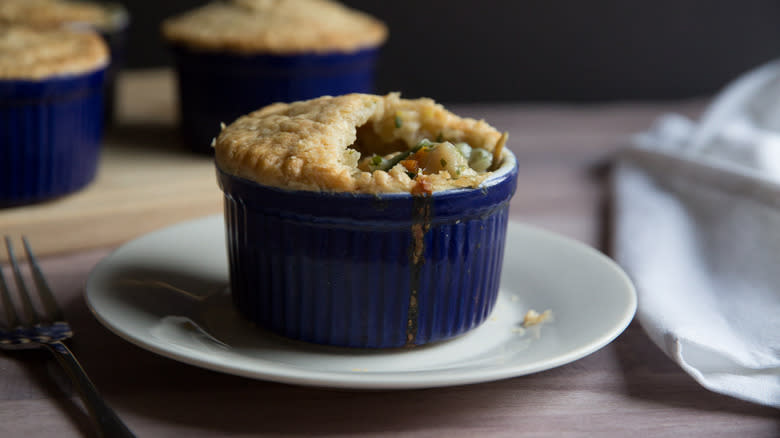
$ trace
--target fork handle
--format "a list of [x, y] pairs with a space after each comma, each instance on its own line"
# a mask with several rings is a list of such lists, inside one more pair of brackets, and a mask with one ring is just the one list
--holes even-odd
[[61, 342], [54, 342], [50, 344], [44, 344], [52, 353], [57, 361], [65, 370], [88, 410], [99, 436], [110, 438], [116, 437], [120, 438], [124, 437], [129, 438], [135, 436], [100, 395], [82, 367], [70, 350]]

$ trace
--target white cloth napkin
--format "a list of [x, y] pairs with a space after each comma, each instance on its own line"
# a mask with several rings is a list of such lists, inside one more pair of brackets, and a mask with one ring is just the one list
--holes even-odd
[[614, 256], [634, 280], [638, 294], [638, 319], [650, 338], [699, 383], [712, 391], [780, 408], [780, 62], [773, 62], [748, 73], [723, 90], [698, 123], [677, 115], [663, 115], [649, 131], [636, 136], [619, 155], [613, 176], [614, 220]]

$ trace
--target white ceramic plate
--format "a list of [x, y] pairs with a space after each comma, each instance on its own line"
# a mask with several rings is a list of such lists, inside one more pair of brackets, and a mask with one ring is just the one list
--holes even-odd
[[[85, 298], [93, 313], [107, 328], [136, 345], [176, 360], [214, 370], [254, 378], [304, 385], [362, 389], [392, 389], [433, 387], [484, 382], [542, 371], [577, 360], [607, 345], [626, 328], [636, 311], [636, 296], [629, 278], [609, 258], [582, 244], [551, 233], [510, 222], [500, 294], [494, 312], [482, 326], [453, 340], [411, 349], [367, 350], [319, 346], [285, 339], [259, 329], [241, 319], [233, 309], [227, 292], [228, 274], [222, 216], [213, 216], [165, 228], [127, 243], [103, 260], [89, 276]], [[527, 329], [521, 327], [526, 310], [553, 310], [553, 320]]]

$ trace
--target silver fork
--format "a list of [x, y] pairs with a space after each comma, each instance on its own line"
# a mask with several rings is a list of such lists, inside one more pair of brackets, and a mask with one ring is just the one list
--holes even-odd
[[135, 436], [103, 399], [75, 357], [63, 342], [74, 335], [53, 295], [26, 238], [22, 238], [32, 274], [44, 312], [41, 316], [36, 309], [14, 253], [13, 245], [10, 238], [6, 235], [5, 243], [24, 317], [20, 319], [11, 296], [9, 285], [0, 268], [0, 305], [5, 311], [5, 325], [0, 318], [0, 349], [12, 350], [42, 348], [51, 352], [57, 361], [65, 370], [87, 408], [100, 437], [131, 437]]

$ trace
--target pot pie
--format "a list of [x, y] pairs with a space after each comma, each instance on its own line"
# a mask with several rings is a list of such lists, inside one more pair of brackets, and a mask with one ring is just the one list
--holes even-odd
[[83, 24], [98, 30], [106, 30], [116, 25], [116, 20], [122, 19], [112, 7], [106, 6], [93, 2], [65, 0], [1, 0], [0, 5], [0, 22], [25, 25], [34, 27], [45, 28], [57, 27], [64, 25]]
[[55, 76], [79, 74], [105, 67], [109, 60], [108, 49], [99, 35], [90, 31], [74, 31], [66, 28], [38, 29], [22, 26], [0, 24], [0, 80], [18, 79], [39, 80]]
[[507, 137], [484, 121], [460, 117], [428, 98], [404, 99], [396, 92], [383, 96], [357, 93], [334, 97], [326, 96], [306, 101], [273, 104], [239, 118], [224, 129], [214, 141], [216, 163], [221, 170], [264, 185], [296, 190], [366, 193], [386, 193], [403, 192], [423, 194], [455, 188], [476, 187], [501, 163], [503, 146]]
[[67, 194], [83, 188], [93, 180], [97, 170], [103, 127], [103, 87], [105, 83], [105, 71], [110, 59], [107, 46], [99, 35], [90, 30], [77, 30], [64, 27], [36, 28], [0, 23], [0, 135], [3, 158], [0, 162], [0, 208], [43, 201]]
[[164, 21], [162, 28], [163, 37], [171, 43], [209, 51], [223, 51], [243, 53], [294, 54], [300, 53], [351, 52], [381, 45], [387, 37], [387, 27], [380, 21], [364, 13], [347, 8], [339, 3], [327, 0], [234, 0], [214, 2]]

